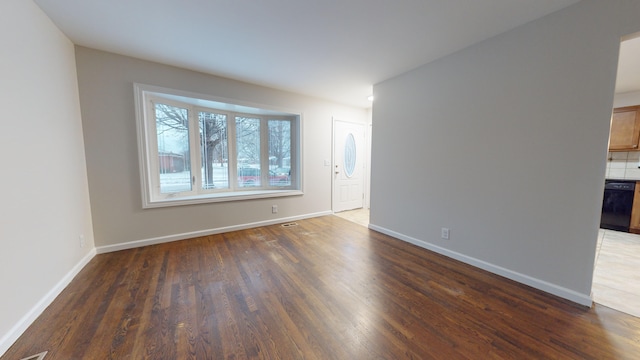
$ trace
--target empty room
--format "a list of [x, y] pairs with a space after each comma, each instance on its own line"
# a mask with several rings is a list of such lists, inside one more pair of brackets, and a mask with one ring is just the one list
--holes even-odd
[[[611, 180], [623, 152], [610, 150], [614, 113], [640, 105], [640, 81], [621, 90], [620, 74], [640, 73], [640, 65], [622, 68], [621, 45], [640, 38], [640, 0], [321, 1], [267, 0], [126, 1], [5, 0], [0, 3], [0, 94], [4, 115], [0, 143], [3, 157], [0, 241], [0, 359], [526, 359], [637, 359], [640, 352], [640, 318], [601, 299], [597, 265], [606, 249], [599, 237], [605, 181]], [[624, 148], [624, 161], [630, 177], [638, 171], [637, 148]], [[615, 279], [631, 288], [640, 286], [639, 276]]]

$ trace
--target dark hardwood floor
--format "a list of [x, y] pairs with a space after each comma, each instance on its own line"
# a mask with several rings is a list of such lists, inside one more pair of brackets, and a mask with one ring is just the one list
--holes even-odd
[[297, 221], [298, 226], [284, 227], [277, 225], [98, 255], [81, 272], [63, 292], [6, 353], [1, 360], [18, 359], [48, 350], [45, 360], [62, 359], [493, 359], [640, 359], [640, 319], [597, 305], [588, 309], [389, 237], [334, 216]]

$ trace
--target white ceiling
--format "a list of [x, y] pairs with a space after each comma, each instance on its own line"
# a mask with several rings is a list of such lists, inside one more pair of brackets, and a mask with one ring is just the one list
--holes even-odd
[[374, 84], [575, 3], [580, 0], [111, 0], [33, 0], [75, 44], [276, 88], [318, 97], [360, 107], [369, 107], [367, 98]]

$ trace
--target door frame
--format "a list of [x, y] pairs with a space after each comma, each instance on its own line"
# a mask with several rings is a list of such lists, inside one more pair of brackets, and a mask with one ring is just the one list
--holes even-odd
[[336, 153], [335, 149], [336, 137], [336, 122], [358, 125], [363, 127], [365, 139], [364, 140], [364, 149], [363, 160], [364, 164], [363, 173], [363, 192], [364, 196], [363, 201], [363, 208], [369, 208], [370, 204], [370, 191], [369, 186], [370, 182], [371, 142], [372, 124], [363, 122], [344, 120], [336, 117], [332, 117], [332, 121], [331, 162], [331, 209], [335, 214], [335, 204], [334, 200], [336, 189], [334, 171], [336, 164]]

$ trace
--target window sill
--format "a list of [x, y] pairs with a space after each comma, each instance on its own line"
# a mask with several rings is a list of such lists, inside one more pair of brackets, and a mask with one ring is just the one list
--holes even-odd
[[230, 192], [192, 196], [185, 196], [177, 198], [171, 198], [149, 201], [145, 200], [143, 204], [143, 208], [152, 208], [178, 206], [211, 203], [239, 201], [257, 199], [278, 197], [299, 196], [304, 194], [301, 190], [257, 190], [253, 191]]

